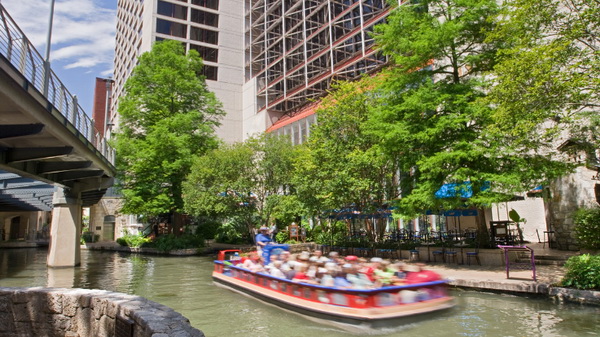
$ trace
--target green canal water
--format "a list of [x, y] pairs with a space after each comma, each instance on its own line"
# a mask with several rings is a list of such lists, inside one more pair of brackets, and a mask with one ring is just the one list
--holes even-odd
[[[171, 257], [123, 254], [114, 252], [82, 251], [82, 262], [80, 268], [48, 269], [46, 265], [46, 249], [9, 249], [0, 251], [0, 287], [28, 287], [32, 286], [73, 287], [115, 291], [142, 296], [173, 308], [189, 319], [193, 326], [201, 330], [209, 337], [247, 336], [252, 337], [326, 337], [349, 336], [348, 332], [310, 321], [298, 315], [284, 311], [214, 285], [211, 278], [212, 257]], [[600, 336], [600, 308], [575, 305], [556, 304], [549, 300], [540, 298], [531, 298], [458, 290], [453, 292], [458, 304], [456, 308], [401, 325], [358, 334], [366, 335], [414, 337], [437, 336]]]

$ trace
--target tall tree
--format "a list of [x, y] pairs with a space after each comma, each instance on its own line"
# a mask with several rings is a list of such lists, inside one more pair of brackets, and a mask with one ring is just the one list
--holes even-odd
[[[486, 75], [493, 67], [498, 49], [504, 47], [502, 41], [488, 41], [489, 34], [496, 29], [500, 9], [496, 0], [424, 0], [404, 3], [390, 15], [387, 23], [376, 28], [376, 40], [383, 52], [393, 61], [393, 65], [384, 75], [385, 83], [380, 89], [381, 105], [374, 107], [370, 122], [372, 131], [382, 139], [382, 145], [388, 155], [400, 158], [402, 194], [398, 211], [405, 216], [414, 216], [426, 210], [448, 209], [466, 207], [483, 207], [492, 203], [510, 199], [514, 193], [528, 190], [543, 180], [556, 175], [563, 169], [562, 165], [553, 161], [543, 153], [537, 153], [533, 148], [529, 153], [517, 152], [510, 143], [497, 138], [498, 134], [487, 133], [493, 122], [493, 108], [482, 99], [486, 96]], [[438, 191], [445, 184], [454, 184], [454, 191], [441, 197]], [[485, 231], [485, 224], [480, 217], [480, 230]]]
[[[397, 181], [397, 159], [383, 156], [376, 137], [365, 132], [365, 127], [369, 114], [369, 107], [378, 99], [369, 91], [376, 84], [377, 78], [367, 78], [354, 82], [341, 82], [334, 84], [331, 92], [322, 101], [318, 111], [318, 122], [312, 129], [306, 150], [297, 165], [294, 181], [300, 199], [307, 204], [306, 208], [316, 213], [334, 209], [349, 208], [351, 212], [359, 212], [364, 215], [375, 214], [387, 208], [390, 201], [398, 196]], [[382, 239], [385, 229], [385, 219], [381, 217], [365, 217], [367, 233], [373, 241]]]
[[182, 183], [189, 172], [193, 159], [218, 145], [214, 130], [223, 111], [220, 104], [212, 93], [208, 91], [204, 78], [200, 74], [202, 62], [196, 51], [192, 50], [186, 55], [183, 45], [175, 41], [156, 42], [151, 51], [140, 56], [139, 61], [125, 85], [125, 95], [120, 98], [118, 110], [120, 121], [115, 143], [117, 153], [118, 183], [124, 197], [123, 212], [151, 217], [178, 212], [183, 210]]

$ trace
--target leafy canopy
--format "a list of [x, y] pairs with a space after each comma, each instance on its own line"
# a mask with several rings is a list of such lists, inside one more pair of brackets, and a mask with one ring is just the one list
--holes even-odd
[[551, 140], [565, 132], [591, 154], [600, 147], [600, 134], [597, 130], [600, 126], [599, 102], [600, 84], [600, 2], [584, 0], [511, 0], [504, 10], [501, 28], [490, 36], [490, 40], [509, 42], [509, 46], [499, 54], [499, 62], [493, 72], [495, 79], [489, 101], [498, 107], [494, 117], [498, 122], [497, 127], [500, 132], [511, 136], [512, 141], [527, 147], [546, 147], [554, 145]]
[[[369, 107], [378, 100], [371, 91], [379, 79], [373, 78], [365, 78], [360, 81], [335, 83], [328, 95], [322, 101], [318, 111], [318, 123], [312, 127], [309, 140], [297, 162], [293, 182], [299, 196], [313, 215], [320, 215], [325, 212], [346, 207], [369, 215], [387, 207], [390, 200], [398, 197], [397, 180], [397, 160], [383, 156], [377, 138], [364, 132], [369, 113]], [[370, 227], [369, 235], [377, 239], [375, 227]]]
[[294, 151], [288, 138], [267, 134], [251, 138], [245, 142], [221, 146], [196, 159], [184, 186], [185, 194], [185, 208], [188, 213], [194, 215], [208, 215], [216, 217], [236, 217], [245, 223], [248, 230], [256, 226], [259, 221], [264, 225], [268, 224], [274, 212], [282, 212], [278, 208], [285, 200], [289, 191], [289, 184], [288, 179], [291, 174]]
[[119, 107], [120, 124], [116, 137], [115, 146], [117, 153], [118, 183], [124, 197], [123, 213], [151, 216], [181, 211], [183, 207], [182, 190], [182, 183], [190, 169], [193, 158], [216, 146], [217, 142], [214, 130], [223, 111], [214, 94], [208, 91], [203, 77], [199, 74], [202, 67], [202, 62], [196, 51], [191, 50], [187, 55], [181, 43], [174, 41], [157, 42], [150, 51], [140, 56], [139, 61], [125, 85], [125, 95], [120, 98]]
[[[377, 26], [375, 38], [382, 51], [393, 61], [393, 66], [383, 74], [384, 83], [379, 89], [381, 104], [374, 107], [370, 121], [371, 132], [380, 138], [386, 154], [400, 159], [402, 197], [399, 202], [399, 212], [405, 216], [414, 216], [426, 210], [449, 209], [459, 207], [479, 207], [510, 199], [514, 193], [528, 190], [543, 181], [561, 173], [564, 167], [543, 153], [521, 151], [501, 134], [488, 132], [494, 123], [494, 106], [485, 102], [487, 75], [494, 67], [498, 50], [506, 47], [504, 42], [491, 40], [487, 37], [497, 28], [500, 9], [496, 0], [424, 0], [399, 6], [388, 18], [387, 24]], [[455, 183], [463, 193], [469, 188], [473, 196], [465, 200], [460, 192], [446, 198], [436, 198], [435, 193], [445, 183]]]

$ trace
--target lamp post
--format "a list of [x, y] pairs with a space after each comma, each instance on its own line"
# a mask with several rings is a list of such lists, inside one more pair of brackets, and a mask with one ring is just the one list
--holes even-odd
[[49, 87], [50, 73], [51, 69], [50, 68], [50, 61], [51, 41], [53, 21], [55, 0], [51, 0], [50, 7], [50, 11], [48, 27], [48, 31], [46, 43], [46, 50], [44, 64], [44, 81], [43, 94], [46, 98], [48, 95]]

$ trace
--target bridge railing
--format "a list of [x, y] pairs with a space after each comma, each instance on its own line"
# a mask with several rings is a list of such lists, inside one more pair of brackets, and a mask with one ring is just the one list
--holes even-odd
[[94, 126], [94, 122], [85, 112], [77, 102], [77, 97], [71, 94], [58, 77], [50, 68], [42, 57], [5, 9], [0, 2], [0, 52], [30, 83], [36, 89], [77, 129], [110, 163], [114, 165], [115, 150], [107, 144], [106, 140]]

